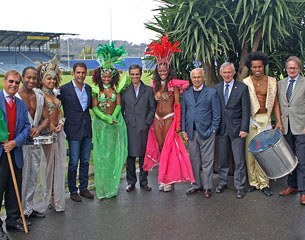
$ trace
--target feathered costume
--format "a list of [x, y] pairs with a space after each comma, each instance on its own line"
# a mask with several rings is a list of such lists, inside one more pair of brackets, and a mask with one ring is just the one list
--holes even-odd
[[[150, 170], [159, 163], [159, 171], [158, 180], [159, 184], [171, 184], [177, 182], [194, 182], [193, 172], [187, 150], [181, 138], [178, 134], [176, 130], [180, 130], [181, 120], [181, 113], [180, 104], [174, 104], [174, 119], [167, 133], [161, 153], [155, 134], [154, 124], [150, 127], [149, 132], [145, 156], [143, 168], [146, 171]], [[156, 58], [158, 66], [163, 65], [169, 67], [170, 61], [174, 52], [182, 52], [179, 48], [179, 42], [172, 44], [168, 39], [168, 35], [161, 37], [161, 43], [157, 42], [153, 42], [148, 46], [149, 50], [145, 52], [148, 55], [154, 56]], [[181, 93], [188, 88], [189, 82], [184, 80], [172, 79], [167, 83], [167, 87], [169, 94], [173, 95], [175, 87], [177, 87]], [[154, 121], [159, 121], [157, 113]], [[154, 89], [155, 84], [153, 79], [152, 84]]]
[[[115, 88], [115, 92], [113, 93], [111, 98], [107, 98], [104, 93], [102, 93], [98, 87], [92, 87], [93, 97], [97, 98], [98, 102], [97, 106], [93, 108], [94, 115], [92, 124], [93, 126], [93, 142], [94, 146], [93, 150], [94, 174], [96, 194], [99, 199], [104, 198], [110, 198], [116, 196], [118, 193], [122, 169], [127, 157], [128, 152], [127, 145], [127, 132], [125, 123], [121, 111], [121, 106], [116, 105], [115, 109], [111, 115], [106, 114], [106, 110], [108, 101], [116, 102], [116, 93], [120, 93], [128, 83], [128, 79], [123, 78]], [[117, 74], [113, 64], [119, 64], [126, 53], [123, 47], [116, 48], [113, 43], [104, 45], [100, 45], [96, 50], [97, 58], [100, 64], [101, 73], [110, 72], [112, 75]]]

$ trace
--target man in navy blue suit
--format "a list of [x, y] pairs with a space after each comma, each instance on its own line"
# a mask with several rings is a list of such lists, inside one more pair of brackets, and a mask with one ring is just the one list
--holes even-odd
[[[20, 197], [21, 195], [22, 178], [23, 156], [22, 147], [29, 135], [30, 125], [28, 118], [28, 112], [27, 107], [24, 102], [15, 96], [18, 91], [21, 80], [20, 74], [14, 70], [10, 70], [5, 74], [3, 84], [3, 89], [0, 93], [0, 100], [1, 110], [7, 127], [8, 135], [8, 140], [5, 140], [0, 146], [0, 210], [2, 204], [3, 194], [5, 197], [6, 221], [6, 230], [25, 231], [20, 217], [20, 213], [17, 199], [9, 167], [7, 153], [10, 152]], [[0, 240], [8, 239], [7, 234], [3, 232], [2, 221], [0, 218]]]
[[219, 162], [218, 181], [218, 185], [216, 188], [216, 193], [222, 193], [227, 187], [227, 179], [229, 168], [229, 161], [228, 157], [229, 153], [229, 147], [231, 147], [233, 154], [235, 166], [234, 175], [234, 185], [236, 189], [236, 197], [239, 199], [244, 197], [245, 193], [244, 189], [246, 181], [245, 152], [245, 139], [249, 132], [250, 112], [250, 100], [248, 86], [239, 81], [234, 80], [234, 76], [236, 72], [233, 64], [225, 61], [220, 68], [220, 73], [224, 81], [216, 85], [215, 88], [220, 96], [221, 114], [222, 114], [220, 127], [218, 131], [218, 156]]
[[191, 79], [193, 86], [188, 89], [182, 96], [182, 135], [185, 141], [188, 141], [188, 145], [195, 181], [190, 189], [185, 193], [189, 194], [194, 193], [200, 190], [204, 189], [204, 197], [210, 198], [212, 194], [213, 174], [214, 152], [214, 145], [216, 133], [219, 127], [221, 117], [221, 113], [219, 99], [217, 92], [214, 88], [209, 87], [204, 84], [204, 72], [202, 68], [196, 68], [191, 71]]
[[[81, 196], [86, 198], [93, 199], [94, 195], [89, 192], [88, 188], [88, 179], [89, 161], [91, 152], [92, 140], [92, 132], [91, 119], [89, 110], [92, 106], [92, 91], [90, 86], [84, 82], [87, 74], [87, 66], [83, 63], [74, 63], [72, 74], [74, 79], [60, 88], [60, 94], [58, 97], [61, 101], [66, 119], [64, 127], [64, 130], [67, 136], [69, 147], [68, 185], [71, 200], [78, 202], [81, 202]], [[77, 188], [76, 183], [77, 170], [78, 166], [78, 161], [80, 161], [79, 172], [79, 188]]]

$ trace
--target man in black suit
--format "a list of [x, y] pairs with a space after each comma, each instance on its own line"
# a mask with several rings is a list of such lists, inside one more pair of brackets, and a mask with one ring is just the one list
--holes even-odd
[[228, 159], [229, 147], [231, 147], [233, 154], [235, 166], [234, 175], [234, 185], [237, 191], [235, 196], [240, 199], [244, 197], [244, 188], [246, 180], [245, 155], [245, 139], [249, 132], [250, 110], [250, 101], [248, 87], [241, 82], [233, 79], [236, 72], [233, 64], [225, 61], [220, 68], [220, 73], [224, 81], [215, 86], [220, 97], [221, 109], [222, 114], [220, 127], [218, 131], [218, 157], [219, 161], [218, 184], [216, 189], [216, 193], [222, 193], [227, 187], [227, 179], [229, 168], [229, 163]]
[[151, 192], [151, 188], [148, 184], [147, 176], [149, 172], [143, 171], [143, 166], [149, 127], [153, 123], [156, 106], [156, 103], [152, 87], [146, 85], [141, 81], [142, 69], [139, 65], [131, 65], [129, 68], [129, 73], [132, 83], [122, 95], [122, 111], [126, 123], [128, 136], [128, 154], [126, 168], [126, 177], [128, 184], [126, 191], [129, 192], [134, 191], [137, 180], [135, 162], [136, 157], [139, 157], [139, 166], [140, 170], [139, 179], [141, 188]]
[[[80, 195], [93, 200], [94, 196], [88, 190], [88, 178], [89, 162], [92, 144], [92, 137], [91, 118], [88, 110], [92, 107], [92, 91], [90, 86], [84, 82], [87, 72], [87, 66], [83, 63], [74, 63], [72, 74], [74, 79], [60, 88], [60, 95], [57, 97], [60, 99], [63, 106], [64, 114], [66, 119], [64, 127], [64, 130], [67, 136], [69, 147], [68, 185], [70, 194], [70, 198], [74, 201], [78, 202], [82, 201]], [[80, 196], [76, 185], [76, 179], [78, 164], [79, 159], [80, 160], [79, 173], [79, 188]]]

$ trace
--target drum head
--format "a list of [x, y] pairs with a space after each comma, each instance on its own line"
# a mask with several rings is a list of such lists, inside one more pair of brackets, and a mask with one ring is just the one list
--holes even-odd
[[276, 144], [280, 139], [282, 135], [282, 134], [279, 130], [269, 129], [271, 130], [266, 130], [260, 133], [253, 138], [250, 142], [248, 149], [251, 153], [257, 153], [262, 152], [270, 148]]

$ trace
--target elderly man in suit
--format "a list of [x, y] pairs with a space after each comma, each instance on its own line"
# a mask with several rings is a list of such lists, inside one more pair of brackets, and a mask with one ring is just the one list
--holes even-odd
[[299, 192], [300, 196], [300, 203], [305, 206], [305, 78], [300, 75], [300, 72], [302, 67], [301, 60], [295, 56], [290, 56], [286, 62], [286, 70], [288, 74], [288, 77], [278, 82], [278, 97], [280, 105], [284, 130], [284, 135], [290, 147], [298, 159], [298, 165], [292, 174], [288, 175], [288, 187], [281, 191], [279, 194], [285, 196]]
[[[92, 105], [92, 90], [90, 86], [84, 82], [87, 72], [87, 66], [83, 63], [74, 63], [72, 74], [74, 79], [60, 88], [60, 95], [57, 96], [61, 101], [66, 119], [64, 127], [64, 130], [67, 136], [69, 147], [68, 185], [71, 200], [78, 202], [81, 202], [81, 196], [86, 198], [93, 199], [94, 195], [89, 192], [88, 188], [88, 178], [89, 162], [92, 144], [92, 130], [91, 119], [89, 111]], [[79, 173], [79, 194], [76, 185], [76, 179], [78, 164], [79, 159], [80, 160]]]
[[191, 194], [203, 189], [204, 191], [204, 197], [210, 198], [212, 194], [213, 176], [214, 148], [215, 137], [221, 120], [221, 112], [219, 98], [217, 91], [213, 88], [209, 87], [204, 84], [204, 72], [202, 68], [197, 68], [192, 70], [190, 75], [193, 86], [188, 89], [182, 96], [182, 135], [185, 141], [188, 141], [188, 145], [195, 181], [190, 189], [187, 190], [186, 194]]
[[[21, 196], [22, 177], [23, 157], [22, 147], [29, 135], [30, 129], [30, 124], [28, 118], [28, 111], [27, 107], [23, 101], [15, 96], [18, 91], [21, 80], [20, 74], [14, 70], [10, 70], [5, 74], [3, 84], [3, 89], [0, 93], [0, 101], [1, 109], [8, 132], [8, 140], [6, 140], [0, 144], [0, 210], [1, 208], [3, 196], [5, 196], [6, 222], [6, 230], [25, 231], [20, 218], [20, 212], [12, 178], [9, 167], [7, 153], [11, 153], [12, 161], [20, 196]], [[0, 218], [0, 240], [8, 239], [7, 234], [3, 232], [2, 221]]]
[[245, 139], [249, 132], [250, 110], [250, 101], [248, 87], [240, 81], [237, 81], [233, 78], [236, 72], [233, 64], [225, 61], [220, 68], [220, 74], [224, 81], [216, 85], [215, 87], [220, 97], [221, 113], [221, 120], [220, 127], [218, 131], [218, 156], [219, 162], [218, 181], [218, 185], [216, 188], [216, 193], [222, 193], [227, 187], [227, 179], [229, 168], [229, 163], [228, 158], [230, 146], [232, 150], [235, 165], [234, 176], [234, 185], [236, 189], [236, 197], [240, 199], [244, 197], [244, 189], [246, 181], [245, 152]]
[[126, 177], [128, 185], [125, 191], [130, 192], [134, 190], [137, 180], [135, 164], [136, 157], [139, 157], [139, 166], [140, 172], [139, 177], [140, 187], [151, 192], [151, 188], [148, 184], [147, 178], [148, 174], [142, 167], [144, 162], [144, 158], [149, 128], [153, 121], [156, 107], [156, 104], [153, 91], [151, 87], [147, 86], [141, 81], [142, 69], [139, 65], [131, 65], [129, 68], [129, 73], [132, 83], [122, 95], [122, 111], [126, 123], [128, 136], [128, 155], [126, 167]]

